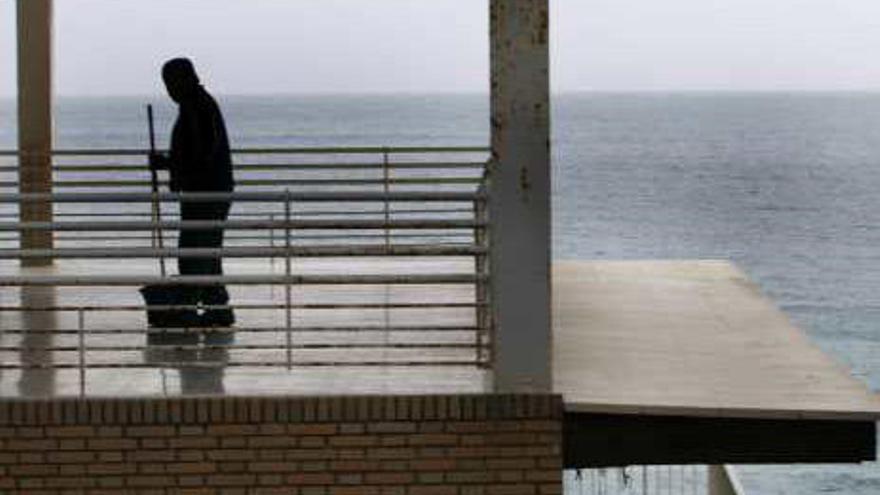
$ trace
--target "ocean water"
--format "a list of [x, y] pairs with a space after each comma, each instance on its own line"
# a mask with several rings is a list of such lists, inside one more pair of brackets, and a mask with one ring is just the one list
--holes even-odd
[[[560, 259], [642, 259], [721, 258], [734, 261], [821, 346], [876, 391], [880, 384], [880, 94], [840, 93], [674, 93], [666, 94], [564, 94], [553, 97], [554, 256]], [[488, 98], [482, 95], [365, 96], [220, 96], [234, 146], [411, 145], [485, 145], [489, 141]], [[147, 142], [144, 103], [156, 104], [161, 144], [165, 143], [174, 108], [161, 98], [58, 99], [55, 137], [59, 148], [96, 147], [145, 147]], [[740, 467], [748, 494], [880, 494], [880, 467], [876, 463], [857, 466], [818, 466]], [[12, 148], [15, 142], [13, 102], [0, 100], [0, 148]], [[580, 487], [573, 482], [566, 491], [577, 494]]]

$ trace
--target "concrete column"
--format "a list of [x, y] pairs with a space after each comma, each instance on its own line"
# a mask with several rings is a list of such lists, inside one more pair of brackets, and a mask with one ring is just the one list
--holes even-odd
[[550, 255], [551, 251], [549, 44], [549, 0], [491, 0], [491, 107], [492, 153], [488, 178], [491, 226], [491, 298], [495, 329], [494, 384], [496, 392], [550, 392], [552, 388]]
[[[17, 0], [18, 49], [18, 114], [19, 180], [21, 193], [49, 193], [52, 189], [51, 157], [52, 141], [52, 0]], [[52, 221], [52, 204], [48, 201], [34, 202], [23, 202], [20, 206], [20, 221]], [[21, 248], [52, 248], [52, 232], [24, 231], [21, 235]], [[51, 265], [51, 259], [31, 259], [22, 261], [27, 266]]]

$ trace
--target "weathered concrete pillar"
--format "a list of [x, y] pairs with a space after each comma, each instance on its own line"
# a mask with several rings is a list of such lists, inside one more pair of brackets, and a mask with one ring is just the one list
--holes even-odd
[[495, 332], [495, 390], [499, 392], [548, 392], [552, 389], [550, 256], [551, 250], [549, 49], [549, 0], [491, 0], [491, 104], [492, 158], [489, 171], [491, 234], [491, 294]]
[[[52, 189], [51, 157], [52, 141], [52, 0], [17, 0], [18, 49], [18, 111], [19, 187], [20, 193], [49, 193]], [[52, 205], [50, 201], [22, 202], [19, 216], [21, 221], [52, 221]], [[21, 248], [52, 248], [52, 232], [23, 231], [21, 235]], [[51, 259], [26, 259], [22, 263], [29, 266], [50, 265]]]

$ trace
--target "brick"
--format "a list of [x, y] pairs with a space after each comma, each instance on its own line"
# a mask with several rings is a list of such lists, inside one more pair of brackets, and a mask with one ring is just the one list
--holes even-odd
[[523, 423], [522, 428], [524, 431], [541, 432], [562, 432], [562, 421], [544, 420], [542, 421], [528, 421]]
[[86, 466], [78, 464], [68, 464], [64, 465], [59, 465], [59, 475], [64, 476], [78, 476], [85, 475], [87, 472]]
[[336, 447], [370, 447], [378, 444], [378, 438], [374, 436], [366, 436], [362, 435], [354, 436], [347, 436], [333, 436], [329, 438], [329, 445]]
[[464, 484], [485, 483], [493, 481], [493, 473], [486, 471], [458, 471], [454, 472], [445, 472], [445, 478], [447, 482]]
[[386, 435], [381, 437], [380, 438], [380, 444], [385, 447], [391, 447], [404, 446], [408, 443], [409, 437], [405, 435]]
[[383, 473], [367, 473], [365, 481], [369, 484], [409, 484], [415, 482], [415, 477], [413, 473], [409, 472], [385, 472]]
[[209, 425], [207, 429], [207, 434], [213, 436], [245, 436], [258, 434], [258, 426], [249, 424], [227, 424], [225, 425]]
[[328, 485], [334, 483], [334, 478], [332, 474], [328, 473], [294, 473], [286, 476], [286, 483], [293, 485]]
[[202, 450], [178, 450], [176, 460], [182, 462], [200, 462], [205, 460], [205, 452]]
[[50, 452], [46, 454], [46, 460], [50, 463], [88, 463], [96, 460], [97, 456], [96, 452], [84, 451], [60, 451], [56, 452]]
[[31, 452], [29, 453], [22, 453], [18, 454], [18, 464], [37, 464], [45, 462], [46, 456], [41, 452]]
[[321, 448], [325, 446], [327, 442], [326, 437], [314, 436], [307, 437], [301, 437], [297, 443], [299, 447], [304, 448]]
[[215, 448], [218, 442], [216, 437], [176, 437], [174, 438], [169, 438], [168, 443], [169, 447], [175, 449], [208, 449]]
[[94, 464], [87, 465], [88, 474], [92, 475], [118, 475], [133, 474], [137, 472], [137, 465], [133, 463], [98, 463]]
[[175, 485], [175, 480], [172, 476], [162, 475], [154, 475], [150, 476], [144, 475], [132, 476], [127, 478], [127, 485], [134, 487], [159, 487], [166, 486], [171, 487]]
[[273, 450], [269, 449], [269, 450], [264, 449], [257, 452], [257, 456], [258, 460], [263, 461], [284, 461], [285, 450], [279, 450], [281, 449]]
[[356, 460], [343, 460], [339, 461], [334, 461], [330, 463], [329, 468], [330, 471], [339, 472], [359, 472], [374, 471], [379, 469], [380, 464], [378, 461]]
[[288, 433], [294, 435], [335, 435], [337, 432], [337, 425], [330, 423], [315, 423], [313, 424], [292, 424], [287, 426]]
[[99, 438], [95, 439], [89, 439], [87, 442], [89, 450], [135, 450], [137, 447], [137, 440], [128, 438], [110, 438], [102, 439]]
[[340, 485], [363, 485], [363, 475], [359, 473], [342, 473], [336, 475], [335, 484]]
[[542, 482], [554, 482], [556, 481], [561, 482], [562, 478], [562, 470], [538, 470], [528, 471], [526, 474], [526, 479], [533, 482], [537, 481]]
[[534, 486], [517, 484], [506, 484], [502, 485], [487, 486], [487, 495], [535, 495], [536, 489]]
[[428, 485], [424, 486], [413, 486], [409, 488], [408, 495], [457, 495], [458, 488], [453, 486], [437, 486]]
[[280, 462], [253, 462], [248, 465], [248, 471], [258, 473], [262, 473], [266, 472], [271, 473], [280, 473], [289, 472], [293, 470], [290, 463]]
[[458, 444], [458, 436], [453, 434], [435, 433], [426, 433], [424, 434], [418, 434], [410, 436], [409, 441], [411, 445], [426, 446], [453, 446]]
[[433, 459], [414, 459], [410, 461], [410, 469], [417, 471], [449, 471], [456, 468], [456, 460], [449, 458], [435, 458]]
[[379, 495], [379, 488], [375, 487], [369, 487], [364, 486], [360, 487], [329, 487], [329, 495]]
[[130, 426], [126, 428], [126, 436], [131, 437], [169, 437], [176, 436], [176, 429], [172, 426]]
[[205, 435], [206, 431], [205, 427], [201, 426], [186, 425], [178, 426], [178, 434], [181, 436], [198, 436]]
[[141, 438], [140, 443], [141, 447], [147, 449], [163, 449], [168, 448], [168, 441], [164, 438]]
[[325, 461], [306, 461], [299, 463], [298, 462], [299, 470], [303, 472], [314, 472], [325, 471], [329, 470], [329, 463]]
[[6, 450], [11, 451], [46, 451], [55, 450], [57, 445], [57, 440], [51, 439], [9, 439], [6, 443]]
[[142, 463], [137, 466], [137, 470], [139, 474], [148, 474], [146, 475], [155, 474], [166, 474], [166, 469], [164, 464], [152, 463]]
[[11, 476], [46, 476], [58, 474], [58, 466], [47, 464], [29, 464], [27, 465], [14, 465], [9, 467], [9, 472]]
[[210, 450], [206, 452], [206, 455], [209, 460], [222, 461], [246, 461], [255, 460], [256, 452], [252, 450], [238, 449], [227, 449], [225, 450]]
[[247, 446], [247, 437], [225, 437], [220, 439], [220, 446], [223, 448], [243, 448]]
[[495, 474], [495, 480], [502, 483], [518, 483], [523, 481], [524, 475], [522, 471], [513, 470], [515, 471], [497, 471]]
[[381, 422], [379, 423], [373, 423], [368, 425], [368, 431], [371, 433], [415, 433], [417, 430], [417, 425], [413, 422]]
[[46, 428], [46, 436], [56, 438], [65, 438], [88, 437], [95, 435], [95, 428], [91, 426], [55, 426]]
[[288, 449], [285, 454], [285, 458], [288, 460], [328, 460], [336, 457], [336, 452], [331, 449]]
[[494, 459], [487, 459], [486, 464], [488, 469], [493, 470], [506, 470], [519, 469], [526, 470], [535, 468], [535, 460], [531, 458], [496, 458]]
[[452, 433], [484, 433], [493, 431], [493, 427], [492, 423], [472, 421], [470, 422], [452, 422], [446, 423], [446, 431]]
[[494, 445], [532, 445], [537, 443], [538, 439], [537, 435], [532, 433], [496, 433], [487, 436], [487, 443]]
[[221, 462], [217, 463], [217, 471], [224, 474], [241, 473], [246, 472], [247, 464], [243, 462], [233, 461], [231, 462]]
[[563, 495], [563, 485], [560, 481], [559, 483], [546, 484], [542, 484], [539, 488], [539, 493], [542, 495]]
[[350, 435], [363, 434], [366, 429], [364, 425], [359, 423], [346, 423], [338, 426], [338, 430], [340, 434], [346, 435]]
[[418, 473], [417, 478], [418, 482], [424, 484], [438, 484], [444, 482], [444, 474], [441, 472], [424, 472], [422, 473]]
[[212, 486], [248, 486], [253, 485], [256, 479], [256, 476], [251, 474], [218, 474], [214, 475], [207, 476], [207, 483]]
[[171, 462], [175, 460], [175, 455], [174, 451], [168, 450], [137, 450], [133, 451], [125, 452], [125, 456], [128, 461], [135, 462]]
[[86, 447], [86, 443], [85, 439], [62, 439], [58, 441], [58, 450], [84, 450]]
[[285, 435], [287, 431], [286, 425], [278, 424], [262, 424], [258, 426], [258, 431], [260, 435]]
[[260, 436], [256, 437], [249, 437], [247, 443], [250, 448], [281, 448], [292, 447], [296, 445], [295, 439], [287, 436]]
[[217, 472], [217, 466], [212, 462], [179, 462], [177, 463], [168, 464], [166, 468], [167, 472], [171, 474], [208, 474]]
[[98, 452], [97, 460], [100, 462], [124, 462], [124, 456], [122, 452]]
[[205, 480], [203, 476], [195, 475], [182, 475], [177, 477], [178, 484], [182, 487], [200, 487], [205, 484]]
[[367, 457], [371, 459], [409, 459], [413, 457], [414, 449], [410, 448], [374, 448], [372, 449], [368, 449], [367, 453]]

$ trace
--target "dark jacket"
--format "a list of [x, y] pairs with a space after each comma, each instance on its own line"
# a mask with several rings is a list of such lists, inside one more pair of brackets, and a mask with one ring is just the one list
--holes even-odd
[[214, 98], [200, 86], [195, 96], [181, 103], [179, 107], [179, 114], [172, 133], [169, 168], [172, 190], [187, 192], [231, 192], [234, 187], [231, 154], [224, 119]]

